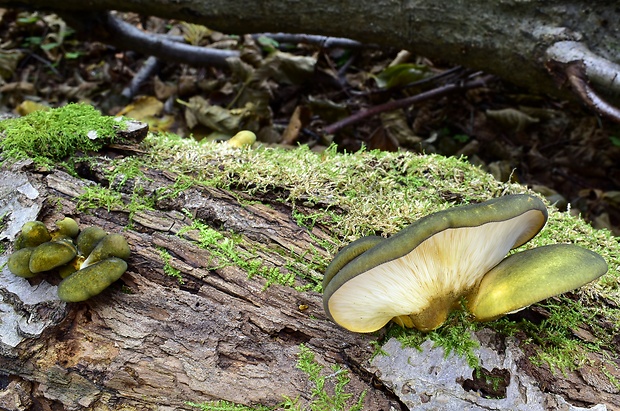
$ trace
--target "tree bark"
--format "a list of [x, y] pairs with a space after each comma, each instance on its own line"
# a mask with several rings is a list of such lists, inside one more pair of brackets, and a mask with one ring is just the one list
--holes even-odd
[[277, 31], [347, 37], [364, 42], [406, 49], [424, 56], [486, 71], [534, 91], [566, 97], [570, 94], [558, 90], [555, 77], [547, 72], [546, 63], [551, 60], [567, 63], [573, 60], [585, 61], [589, 80], [605, 92], [620, 93], [619, 65], [620, 61], [620, 39], [617, 35], [615, 22], [620, 21], [620, 11], [613, 2], [553, 1], [544, 2], [480, 0], [476, 2], [456, 2], [448, 0], [370, 1], [266, 1], [252, 2], [220, 0], [209, 1], [183, 0], [174, 2], [169, 0], [141, 1], [95, 0], [87, 2], [74, 0], [60, 1], [36, 0], [0, 0], [0, 5], [7, 7], [25, 7], [75, 13], [83, 19], [86, 12], [99, 12], [107, 10], [132, 11], [147, 15], [178, 19], [205, 25], [216, 30], [235, 34], [271, 31]]
[[[27, 168], [2, 170], [3, 205], [16, 198], [13, 216], [32, 210], [41, 210], [30, 215], [51, 225], [61, 214], [75, 217], [81, 227], [93, 225], [125, 235], [132, 250], [128, 269], [121, 281], [103, 293], [83, 303], [65, 304], [52, 297], [32, 303], [27, 295], [34, 289], [49, 287], [46, 282], [20, 280], [3, 267], [1, 283], [5, 324], [15, 318], [16, 336], [11, 342], [6, 333], [1, 345], [0, 374], [4, 376], [3, 390], [11, 381], [10, 392], [26, 392], [15, 409], [114, 409], [193, 409], [184, 403], [224, 400], [245, 404], [277, 405], [285, 396], [308, 401], [313, 387], [305, 374], [295, 367], [301, 342], [316, 353], [320, 364], [348, 364], [352, 379], [349, 386], [356, 399], [366, 389], [365, 409], [389, 410], [395, 398], [371, 385], [371, 375], [362, 371], [359, 365], [372, 354], [371, 337], [345, 332], [324, 317], [320, 295], [314, 292], [301, 293], [277, 284], [268, 285], [263, 277], [248, 278], [248, 273], [235, 266], [219, 266], [218, 257], [196, 245], [198, 234], [195, 229], [179, 236], [179, 230], [191, 224], [187, 211], [220, 230], [233, 230], [244, 237], [242, 251], [260, 249], [263, 258], [276, 268], [284, 267], [292, 254], [303, 260], [304, 250], [314, 248], [327, 257], [319, 242], [327, 235], [317, 230], [309, 231], [295, 224], [288, 207], [273, 207], [263, 204], [244, 204], [243, 196], [224, 190], [205, 187], [189, 189], [157, 205], [157, 211], [135, 212], [129, 229], [127, 211], [98, 209], [91, 214], [79, 213], [76, 202], [86, 184], [107, 184], [99, 171], [106, 163], [97, 161], [85, 173], [91, 174], [90, 181], [56, 170], [44, 174]], [[176, 177], [161, 170], [147, 170], [151, 192], [168, 187]], [[169, 263], [183, 276], [184, 284], [163, 272], [162, 249], [174, 256]], [[32, 186], [37, 193], [29, 198], [14, 187], [14, 181], [20, 181], [19, 187]], [[37, 330], [28, 330], [27, 321], [39, 325]], [[15, 228], [12, 220], [4, 235]]]

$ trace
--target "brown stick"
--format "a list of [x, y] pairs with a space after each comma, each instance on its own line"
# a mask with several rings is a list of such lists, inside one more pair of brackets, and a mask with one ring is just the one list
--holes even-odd
[[495, 77], [486, 74], [485, 76], [464, 82], [452, 83], [412, 96], [403, 99], [392, 101], [364, 110], [358, 112], [342, 120], [336, 122], [324, 128], [324, 134], [333, 134], [343, 128], [352, 125], [372, 116], [385, 112], [407, 107], [413, 104], [461, 91], [484, 86]]
[[597, 94], [590, 85], [588, 79], [583, 61], [578, 60], [573, 62], [568, 63], [565, 68], [567, 79], [573, 90], [587, 105], [595, 110], [602, 115], [607, 117], [617, 122], [620, 122], [620, 109], [608, 103]]

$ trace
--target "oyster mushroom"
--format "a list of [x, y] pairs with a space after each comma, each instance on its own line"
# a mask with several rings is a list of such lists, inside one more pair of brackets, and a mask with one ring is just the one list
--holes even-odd
[[127, 264], [124, 260], [115, 257], [111, 257], [79, 270], [70, 275], [61, 282], [58, 286], [58, 297], [65, 302], [77, 302], [84, 301], [102, 292], [115, 281], [118, 280], [127, 269]]
[[123, 236], [119, 234], [109, 234], [104, 237], [97, 243], [80, 267], [84, 268], [110, 257], [116, 257], [124, 259], [128, 258], [130, 254], [130, 249], [127, 242]]
[[607, 272], [608, 267], [604, 259], [599, 255], [591, 251], [572, 244], [556, 244], [536, 248], [513, 254], [501, 262], [485, 275], [477, 289], [468, 299], [467, 308], [475, 317], [479, 321], [490, 321], [509, 313], [514, 312], [549, 297], [570, 291], [598, 278]]
[[29, 268], [31, 272], [35, 273], [52, 270], [69, 262], [75, 258], [77, 254], [77, 248], [69, 241], [65, 241], [61, 240], [59, 241], [46, 242], [36, 247], [32, 252], [29, 261]]
[[51, 240], [51, 236], [46, 226], [42, 222], [36, 221], [26, 222], [22, 227], [20, 235], [17, 238], [14, 244], [14, 248], [17, 250], [28, 247], [35, 247]]
[[256, 135], [252, 131], [246, 130], [242, 130], [226, 141], [231, 147], [240, 148], [248, 147], [252, 145], [256, 140]]
[[7, 264], [10, 271], [18, 276], [26, 278], [34, 277], [40, 272], [53, 270], [63, 279], [58, 287], [58, 295], [60, 299], [69, 302], [83, 301], [101, 292], [120, 277], [127, 269], [127, 264], [123, 259], [129, 258], [130, 250], [125, 238], [118, 234], [108, 234], [99, 227], [88, 227], [80, 232], [78, 224], [70, 217], [56, 222], [57, 229], [50, 233], [44, 224], [36, 221], [24, 224], [22, 231], [14, 245], [16, 251], [10, 255]]
[[61, 236], [73, 238], [77, 236], [79, 232], [79, 227], [77, 223], [73, 218], [66, 217], [62, 220], [60, 220], [55, 223], [57, 227], [57, 231], [54, 233]]
[[344, 249], [327, 268], [323, 284], [325, 313], [345, 329], [357, 332], [371, 332], [379, 329], [392, 320], [404, 326], [417, 328], [424, 331], [435, 329], [445, 321], [450, 310], [459, 303], [460, 298], [476, 289], [485, 274], [500, 262], [510, 250], [527, 242], [541, 230], [547, 220], [547, 210], [540, 199], [529, 195], [509, 195], [477, 204], [451, 208], [422, 218], [388, 239], [360, 239]]
[[78, 236], [76, 242], [77, 247], [80, 254], [84, 256], [88, 256], [96, 246], [98, 242], [102, 240], [107, 234], [104, 230], [98, 227], [91, 226], [83, 229]]
[[14, 274], [20, 277], [26, 278], [30, 278], [35, 276], [38, 274], [32, 272], [29, 267], [29, 263], [31, 255], [35, 248], [30, 247], [26, 247], [18, 250], [11, 254], [8, 259], [7, 264], [8, 269]]

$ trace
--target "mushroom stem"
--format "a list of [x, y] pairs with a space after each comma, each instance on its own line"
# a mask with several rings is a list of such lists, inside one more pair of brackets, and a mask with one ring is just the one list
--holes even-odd
[[457, 297], [451, 294], [447, 295], [441, 295], [432, 299], [428, 307], [418, 313], [409, 315], [414, 328], [424, 332], [428, 332], [436, 329], [444, 323], [448, 316], [452, 308]]

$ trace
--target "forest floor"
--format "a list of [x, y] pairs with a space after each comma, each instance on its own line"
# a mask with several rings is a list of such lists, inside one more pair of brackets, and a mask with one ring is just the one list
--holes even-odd
[[545, 195], [564, 210], [569, 202], [572, 213], [579, 213], [596, 227], [605, 227], [620, 235], [620, 127], [596, 116], [579, 105], [532, 94], [493, 78], [483, 87], [459, 91], [400, 109], [384, 112], [328, 134], [331, 125], [362, 110], [466, 80], [475, 73], [393, 49], [380, 49], [369, 45], [323, 48], [321, 44], [306, 44], [301, 37], [285, 42], [266, 36], [233, 36], [211, 31], [205, 27], [126, 14], [121, 17], [141, 29], [185, 39], [190, 44], [240, 51], [241, 58], [227, 69], [191, 66], [158, 60], [152, 73], [130, 90], [130, 85], [149, 58], [135, 51], [121, 51], [100, 42], [83, 40], [55, 14], [28, 13], [0, 10], [0, 111], [24, 114], [42, 105], [55, 107], [78, 101], [92, 104], [105, 114], [120, 114], [148, 122], [152, 131], [169, 132], [200, 140], [225, 140], [243, 128], [256, 132], [259, 144], [291, 146], [306, 144], [319, 151], [335, 142], [339, 150], [356, 151], [360, 149], [401, 150], [461, 156], [490, 172], [500, 181], [518, 181]]

